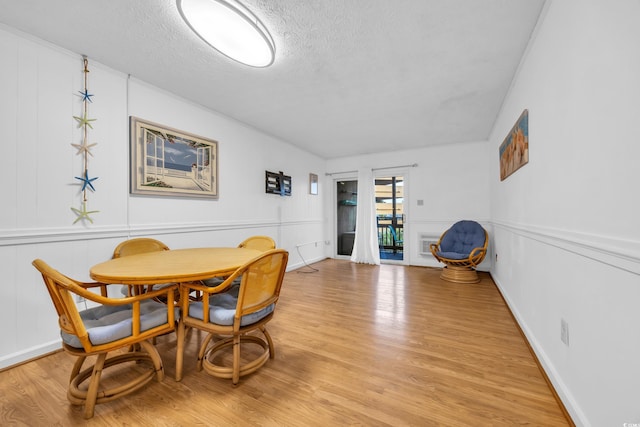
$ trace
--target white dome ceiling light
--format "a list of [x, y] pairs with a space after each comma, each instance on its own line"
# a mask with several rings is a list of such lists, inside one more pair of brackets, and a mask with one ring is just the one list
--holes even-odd
[[224, 55], [243, 64], [255, 67], [266, 67], [272, 64], [275, 58], [275, 45], [271, 36], [266, 28], [254, 14], [236, 0], [177, 0], [177, 7], [182, 17], [192, 30], [209, 45]]

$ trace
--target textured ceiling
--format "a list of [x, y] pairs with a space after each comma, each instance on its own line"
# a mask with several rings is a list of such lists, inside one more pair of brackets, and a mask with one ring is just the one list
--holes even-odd
[[0, 0], [0, 22], [31, 34], [191, 100], [325, 158], [408, 149], [436, 144], [486, 140], [490, 131], [544, 3], [540, 0], [247, 0], [242, 3], [251, 9], [269, 29], [276, 44], [276, 58], [272, 67], [261, 69], [246, 67], [224, 57], [208, 46], [183, 23], [174, 0]]

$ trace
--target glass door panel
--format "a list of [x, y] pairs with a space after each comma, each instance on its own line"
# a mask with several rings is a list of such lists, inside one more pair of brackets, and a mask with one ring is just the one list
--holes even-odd
[[352, 252], [355, 238], [356, 216], [357, 206], [357, 180], [342, 180], [336, 182], [337, 206], [337, 234], [336, 238], [338, 255], [350, 256]]
[[376, 177], [375, 183], [376, 212], [378, 235], [378, 239], [381, 261], [390, 260], [403, 261], [404, 257], [404, 211], [403, 207], [404, 199], [404, 181], [402, 176], [391, 176], [389, 177]]

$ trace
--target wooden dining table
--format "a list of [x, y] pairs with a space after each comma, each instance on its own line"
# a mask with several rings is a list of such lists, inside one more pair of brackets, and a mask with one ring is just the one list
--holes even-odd
[[[136, 292], [144, 292], [144, 287], [164, 283], [187, 283], [214, 277], [228, 276], [247, 262], [263, 253], [254, 249], [234, 247], [214, 247], [212, 248], [200, 248], [178, 249], [143, 253], [112, 259], [96, 265], [90, 268], [90, 277], [99, 282], [110, 284], [124, 284], [137, 288]], [[184, 348], [179, 344], [184, 341], [178, 335], [178, 347], [176, 351], [176, 381], [180, 381], [182, 377], [182, 364]]]
[[172, 250], [143, 253], [113, 259], [97, 264], [90, 268], [90, 277], [99, 282], [110, 284], [145, 285], [171, 283], [190, 282], [207, 279], [212, 277], [229, 275], [242, 265], [261, 254], [259, 250], [235, 247], [209, 247], [203, 248], [174, 249]]

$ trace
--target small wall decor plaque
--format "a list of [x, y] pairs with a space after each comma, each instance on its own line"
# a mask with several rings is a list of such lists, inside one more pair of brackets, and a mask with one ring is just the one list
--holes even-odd
[[282, 196], [291, 196], [292, 184], [291, 176], [284, 175], [282, 171], [278, 173], [270, 172], [265, 170], [265, 189], [266, 193], [273, 194], [278, 194]]
[[316, 174], [310, 173], [309, 176], [309, 193], [313, 195], [317, 195], [318, 193], [318, 175]]

